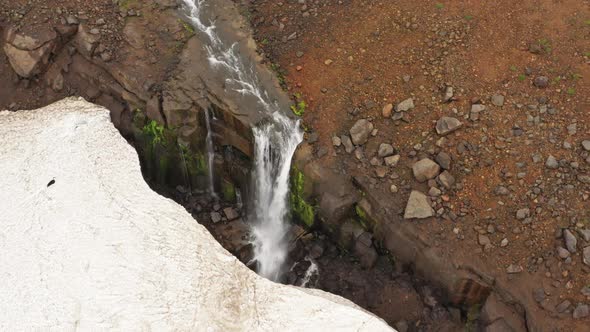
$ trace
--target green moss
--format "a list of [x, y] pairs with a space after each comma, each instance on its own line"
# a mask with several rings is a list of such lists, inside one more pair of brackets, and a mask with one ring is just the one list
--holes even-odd
[[303, 173], [296, 168], [293, 167], [291, 179], [291, 190], [290, 199], [291, 211], [294, 217], [309, 227], [314, 226], [316, 215], [316, 208], [305, 200], [304, 196], [305, 186], [305, 177]]
[[229, 202], [235, 202], [236, 200], [236, 189], [234, 185], [229, 181], [224, 179], [222, 183], [222, 193], [223, 199]]
[[153, 120], [152, 120], [144, 126], [142, 130], [142, 131], [150, 140], [150, 144], [152, 145], [163, 144], [165, 143], [164, 134], [164, 127]]
[[185, 20], [178, 19], [178, 21], [183, 27], [187, 36], [186, 36], [187, 38], [190, 37], [195, 34], [195, 31], [192, 25], [187, 22], [183, 21]]
[[124, 9], [128, 10], [130, 7], [136, 3], [136, 0], [119, 0], [119, 6]]
[[358, 217], [358, 220], [362, 227], [366, 230], [370, 229], [368, 227], [368, 226], [370, 223], [367, 216], [366, 211], [363, 209], [357, 204], [355, 207], [355, 211]]

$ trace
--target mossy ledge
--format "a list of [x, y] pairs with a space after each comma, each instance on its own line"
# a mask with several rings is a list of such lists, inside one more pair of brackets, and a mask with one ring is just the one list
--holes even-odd
[[294, 220], [299, 222], [310, 228], [314, 226], [316, 219], [316, 207], [305, 199], [305, 176], [297, 167], [293, 167], [291, 171], [291, 184], [290, 203], [292, 216]]

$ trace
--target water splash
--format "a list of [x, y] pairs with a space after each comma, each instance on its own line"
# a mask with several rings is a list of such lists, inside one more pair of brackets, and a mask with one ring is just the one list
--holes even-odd
[[206, 4], [206, 0], [183, 0], [183, 6], [192, 25], [208, 38], [209, 43], [206, 47], [209, 62], [212, 67], [222, 69], [226, 72], [225, 84], [226, 88], [244, 95], [255, 97], [261, 107], [261, 111], [268, 115], [268, 121], [253, 129], [255, 144], [255, 154], [253, 179], [254, 185], [253, 191], [254, 209], [251, 218], [254, 225], [254, 252], [259, 274], [269, 279], [277, 281], [280, 276], [287, 253], [287, 245], [285, 239], [288, 229], [285, 220], [288, 213], [289, 174], [292, 158], [296, 148], [303, 138], [299, 123], [282, 114], [276, 103], [272, 102], [260, 83], [253, 66], [247, 66], [240, 55], [237, 42], [227, 47], [217, 34], [214, 22], [205, 22], [201, 16]]
[[[312, 259], [310, 257], [306, 257], [305, 260], [309, 261], [311, 263], [306, 272], [301, 282], [300, 287], [307, 287], [314, 276], [318, 276], [319, 274], [319, 269], [317, 263]], [[309, 286], [312, 287], [316, 285], [314, 285]]]

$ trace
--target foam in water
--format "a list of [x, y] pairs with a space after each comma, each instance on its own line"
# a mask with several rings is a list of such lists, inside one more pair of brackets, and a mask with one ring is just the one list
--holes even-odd
[[274, 281], [279, 279], [287, 254], [287, 245], [285, 239], [288, 229], [285, 221], [288, 211], [289, 175], [292, 157], [296, 148], [303, 138], [298, 121], [294, 121], [281, 113], [276, 104], [272, 102], [260, 84], [254, 70], [246, 66], [240, 57], [237, 44], [226, 47], [216, 32], [213, 22], [205, 23], [200, 16], [205, 5], [205, 0], [183, 0], [184, 7], [193, 26], [208, 36], [209, 43], [206, 47], [209, 62], [213, 67], [224, 69], [227, 73], [225, 80], [227, 88], [242, 94], [255, 97], [261, 106], [261, 110], [268, 114], [268, 121], [253, 129], [255, 141], [255, 163], [253, 178], [254, 186], [253, 190], [254, 210], [252, 214], [254, 221], [254, 252], [259, 274]]

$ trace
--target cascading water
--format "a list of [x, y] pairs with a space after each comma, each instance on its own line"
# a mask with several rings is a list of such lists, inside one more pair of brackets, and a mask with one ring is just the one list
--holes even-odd
[[267, 121], [253, 129], [255, 142], [254, 179], [253, 197], [254, 207], [252, 215], [254, 227], [254, 252], [259, 274], [269, 279], [277, 281], [280, 276], [287, 253], [287, 245], [285, 239], [288, 229], [285, 219], [288, 213], [289, 174], [292, 158], [296, 148], [303, 138], [299, 123], [282, 114], [277, 105], [271, 102], [267, 94], [260, 84], [255, 72], [252, 68], [245, 65], [238, 52], [237, 44], [226, 47], [216, 32], [215, 25], [211, 23], [207, 24], [200, 18], [206, 0], [183, 0], [184, 7], [193, 26], [207, 36], [209, 43], [206, 47], [209, 62], [213, 67], [224, 69], [227, 73], [225, 80], [226, 87], [242, 94], [255, 97], [267, 117]]

